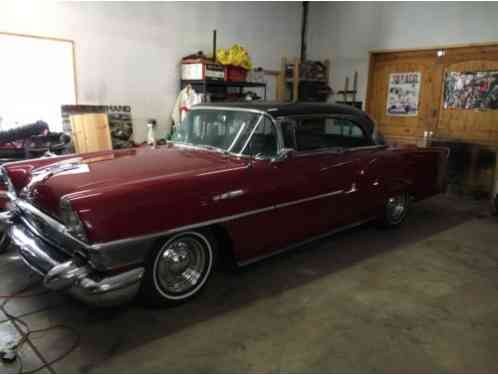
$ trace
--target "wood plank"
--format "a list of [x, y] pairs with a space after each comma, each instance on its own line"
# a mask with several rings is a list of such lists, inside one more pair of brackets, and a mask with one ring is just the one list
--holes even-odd
[[99, 113], [81, 114], [70, 116], [74, 146], [77, 153], [93, 152], [97, 151], [112, 150], [112, 143], [107, 114], [103, 113]]

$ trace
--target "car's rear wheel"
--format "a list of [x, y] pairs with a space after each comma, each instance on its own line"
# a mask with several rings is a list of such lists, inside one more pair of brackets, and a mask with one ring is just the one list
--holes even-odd
[[383, 225], [386, 227], [396, 227], [402, 224], [405, 219], [407, 215], [410, 203], [410, 198], [409, 194], [405, 193], [400, 193], [389, 198], [386, 203], [383, 221]]
[[159, 305], [172, 305], [181, 303], [197, 295], [206, 283], [212, 272], [215, 263], [216, 241], [209, 232], [193, 231], [178, 233], [162, 242], [149, 258], [142, 286], [142, 293], [148, 304]]
[[1, 254], [6, 252], [10, 244], [10, 239], [6, 231], [5, 230], [1, 230], [3, 231], [0, 231], [0, 254]]

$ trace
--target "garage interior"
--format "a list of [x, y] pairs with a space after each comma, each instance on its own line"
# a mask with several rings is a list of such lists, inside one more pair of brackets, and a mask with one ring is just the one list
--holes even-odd
[[[149, 307], [136, 300], [122, 306], [104, 308], [89, 306], [67, 295], [44, 288], [40, 275], [28, 273], [13, 245], [0, 258], [0, 372], [60, 373], [257, 373], [474, 372], [498, 372], [498, 223], [496, 218], [498, 167], [498, 7], [495, 3], [269, 2], [66, 2], [0, 2], [0, 125], [0, 158], [2, 163], [71, 151], [76, 153], [165, 146], [191, 104], [255, 101], [343, 103], [366, 111], [387, 144], [448, 147], [448, 191], [412, 205], [404, 223], [397, 229], [381, 229], [370, 222], [236, 270], [223, 264], [199, 296], [175, 307]], [[33, 139], [46, 124], [58, 141], [43, 140], [43, 147]], [[400, 91], [409, 86], [412, 91], [403, 99]], [[471, 94], [456, 95], [470, 87]]]

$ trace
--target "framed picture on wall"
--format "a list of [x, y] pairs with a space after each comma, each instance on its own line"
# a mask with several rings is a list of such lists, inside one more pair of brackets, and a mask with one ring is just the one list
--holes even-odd
[[421, 72], [411, 72], [409, 73], [392, 73], [389, 77], [389, 83], [387, 96], [386, 113], [387, 116], [400, 116], [404, 117], [411, 116], [417, 116], [419, 107], [419, 101], [421, 78]]
[[478, 72], [447, 72], [445, 77], [444, 90], [444, 109], [464, 109], [493, 110], [498, 109], [498, 71], [480, 71]]

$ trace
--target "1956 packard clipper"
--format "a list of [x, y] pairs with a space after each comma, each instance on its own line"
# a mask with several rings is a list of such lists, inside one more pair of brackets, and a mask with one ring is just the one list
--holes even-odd
[[449, 151], [441, 148], [418, 148], [414, 146], [386, 146], [376, 141], [373, 123], [365, 113], [346, 106], [318, 104], [234, 104], [200, 105], [191, 110], [170, 143], [157, 149], [134, 149], [39, 159], [6, 164], [2, 169], [4, 211], [0, 215], [3, 230], [0, 245], [2, 251], [11, 243], [17, 248], [21, 259], [33, 270], [43, 275], [46, 288], [66, 291], [87, 302], [103, 305], [116, 304], [132, 298], [140, 292], [146, 299], [162, 304], [176, 303], [196, 295], [206, 283], [220, 254], [229, 255], [240, 266], [328, 234], [372, 220], [382, 221], [386, 226], [397, 226], [404, 220], [410, 203], [444, 191], [446, 187], [446, 165]]

